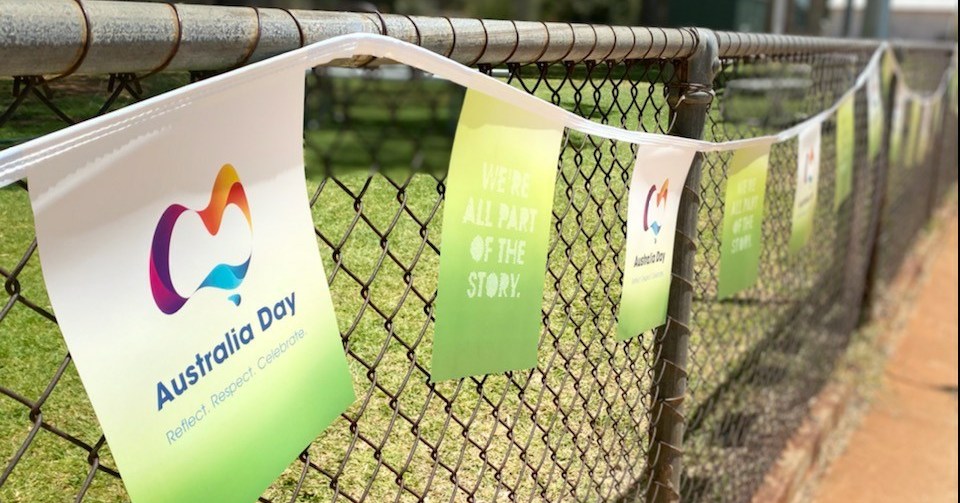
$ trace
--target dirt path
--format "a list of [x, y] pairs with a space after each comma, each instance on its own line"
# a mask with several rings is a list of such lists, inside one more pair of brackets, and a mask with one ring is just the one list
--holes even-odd
[[858, 430], [852, 436], [846, 450], [827, 471], [814, 499], [820, 503], [845, 502], [954, 502], [958, 501], [958, 240], [958, 223], [955, 216], [943, 236], [945, 241], [936, 245], [939, 250], [910, 314], [897, 348], [887, 364], [881, 388]]

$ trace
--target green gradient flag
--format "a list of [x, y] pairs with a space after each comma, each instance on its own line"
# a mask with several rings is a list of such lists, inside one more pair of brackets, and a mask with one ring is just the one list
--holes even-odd
[[936, 98], [932, 108], [932, 129], [931, 148], [936, 148], [936, 140], [939, 139], [943, 129], [944, 116], [946, 105], [944, 102], [944, 96], [941, 95]]
[[924, 102], [921, 108], [921, 113], [920, 130], [918, 142], [917, 159], [918, 163], [925, 161], [928, 157], [932, 149], [933, 143], [935, 113], [934, 112], [935, 103], [931, 102]]
[[681, 194], [695, 151], [670, 147], [638, 147], [629, 193], [623, 286], [618, 311], [617, 340], [626, 340], [663, 324], [666, 320], [677, 215]]
[[922, 103], [918, 100], [910, 100], [908, 131], [906, 136], [905, 155], [905, 160], [904, 164], [909, 168], [915, 167], [920, 161], [919, 144], [922, 122], [923, 108]]
[[542, 324], [541, 306], [556, 173], [564, 128], [553, 121], [532, 115], [479, 92], [467, 91], [452, 150], [446, 185], [431, 379], [435, 381], [535, 367], [537, 360], [537, 346]]
[[835, 188], [834, 209], [837, 210], [852, 192], [853, 182], [853, 169], [855, 150], [855, 121], [854, 96], [852, 93], [841, 103], [837, 111], [836, 122]]
[[30, 174], [30, 189], [44, 277], [58, 322], [132, 502], [254, 502], [315, 438], [353, 402], [354, 394], [309, 209], [303, 162], [303, 70], [293, 67], [263, 78], [237, 79], [215, 93], [194, 93], [191, 85], [169, 95], [180, 107], [139, 110], [139, 120], [102, 124], [112, 134], [79, 143], [50, 158]]
[[950, 110], [956, 115], [958, 114], [958, 73], [956, 65], [958, 59], [954, 58], [954, 67], [949, 81], [948, 92], [950, 106]]
[[895, 66], [894, 56], [889, 48], [884, 51], [880, 66], [880, 70], [882, 75], [882, 92], [885, 100], [889, 100], [893, 89], [893, 81]]
[[930, 105], [930, 131], [928, 141], [928, 148], [930, 153], [934, 152], [936, 147], [936, 141], [939, 134], [942, 120], [943, 103], [939, 96]]
[[944, 103], [944, 96], [938, 96], [933, 107], [933, 130], [934, 140], [939, 137], [943, 129], [944, 115], [946, 107]]
[[907, 111], [906, 106], [906, 94], [901, 86], [898, 86], [894, 98], [893, 108], [891, 114], [891, 122], [889, 143], [890, 147], [888, 161], [890, 166], [902, 166], [904, 158], [904, 129]]
[[796, 188], [792, 216], [791, 236], [789, 242], [789, 250], [791, 254], [797, 254], [807, 243], [812, 233], [814, 215], [816, 207], [820, 162], [821, 132], [820, 122], [811, 125], [798, 135], [797, 171], [796, 176]]
[[869, 75], [866, 86], [868, 110], [868, 156], [871, 161], [875, 161], [880, 153], [882, 143], [884, 124], [883, 102], [880, 81], [880, 76], [878, 72], [874, 72]]
[[722, 300], [752, 286], [757, 280], [761, 248], [762, 224], [770, 145], [738, 149], [731, 160], [725, 195], [720, 254], [718, 293], [717, 297]]

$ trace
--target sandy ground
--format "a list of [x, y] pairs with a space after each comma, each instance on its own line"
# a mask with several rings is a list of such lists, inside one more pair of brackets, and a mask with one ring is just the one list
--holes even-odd
[[846, 450], [829, 468], [816, 492], [815, 501], [821, 503], [844, 502], [958, 502], [958, 222], [955, 216], [944, 234], [944, 242], [936, 245], [937, 250], [928, 279], [923, 284], [895, 351], [886, 365], [882, 385], [863, 421], [851, 438]]

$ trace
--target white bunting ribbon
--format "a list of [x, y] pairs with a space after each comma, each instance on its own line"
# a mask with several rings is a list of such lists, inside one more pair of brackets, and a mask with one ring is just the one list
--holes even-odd
[[[0, 188], [29, 175], [29, 169], [44, 160], [145, 121], [149, 121], [177, 109], [188, 106], [196, 99], [213, 94], [254, 79], [270, 78], [275, 73], [294, 67], [304, 70], [335, 61], [363, 56], [388, 59], [435, 75], [470, 89], [478, 91], [579, 132], [599, 137], [647, 146], [666, 146], [703, 152], [727, 151], [776, 143], [792, 138], [813, 124], [821, 122], [835, 112], [844, 99], [865, 85], [870, 73], [879, 65], [883, 52], [891, 48], [886, 42], [879, 46], [852, 86], [827, 109], [779, 133], [745, 139], [716, 142], [629, 130], [591, 121], [431, 51], [391, 37], [369, 34], [348, 34], [323, 41], [174, 90], [16, 146], [0, 151]], [[943, 92], [949, 79], [949, 70], [944, 75], [936, 92], [918, 99], [931, 100]]]
[[[921, 93], [906, 86], [905, 72], [896, 57], [892, 46], [884, 42], [883, 49], [890, 52], [892, 56], [890, 60], [893, 66], [893, 71], [897, 76], [897, 81], [905, 84], [899, 87], [898, 92], [903, 92], [909, 101], [919, 101], [925, 103], [932, 103], [945, 94], [952, 75], [956, 70], [953, 64], [949, 65], [942, 75], [937, 87], [933, 91], [926, 93]], [[955, 60], [958, 51], [954, 47], [953, 55], [951, 59]]]

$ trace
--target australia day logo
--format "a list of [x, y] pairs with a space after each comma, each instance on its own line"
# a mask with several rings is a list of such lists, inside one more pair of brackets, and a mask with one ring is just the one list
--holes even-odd
[[807, 150], [807, 152], [804, 161], [803, 180], [805, 184], [809, 184], [813, 182], [814, 176], [813, 170], [816, 160], [815, 145], [811, 145]]
[[[663, 226], [661, 219], [665, 213], [667, 202], [669, 179], [665, 179], [659, 188], [655, 184], [651, 185], [647, 195], [644, 207], [643, 222], [643, 228], [645, 232], [652, 232], [654, 237], [655, 244]], [[655, 202], [653, 210], [651, 212], [651, 204]]]
[[[165, 314], [173, 314], [182, 308], [193, 294], [204, 288], [212, 288], [224, 290], [233, 290], [240, 286], [246, 276], [252, 254], [248, 252], [245, 260], [238, 264], [219, 263], [210, 270], [198, 286], [184, 296], [179, 293], [174, 286], [171, 275], [170, 259], [171, 239], [175, 227], [180, 217], [186, 214], [193, 213], [199, 216], [207, 232], [213, 237], [219, 233], [224, 213], [228, 206], [236, 206], [243, 214], [252, 233], [252, 220], [245, 191], [233, 166], [229, 164], [224, 164], [216, 177], [208, 204], [203, 210], [195, 210], [180, 204], [171, 204], [162, 214], [157, 224], [152, 241], [149, 263], [150, 286], [156, 305]], [[227, 297], [234, 305], [240, 305], [241, 297], [235, 292]]]

